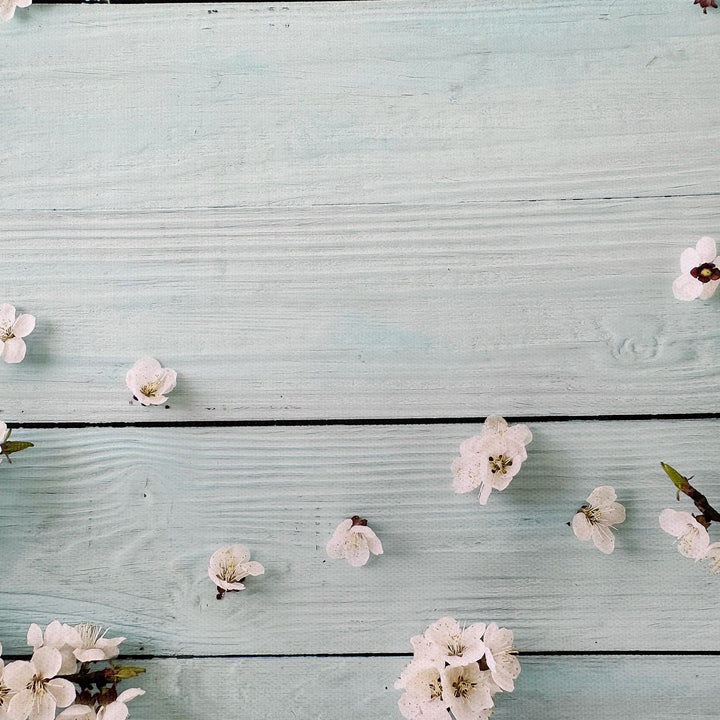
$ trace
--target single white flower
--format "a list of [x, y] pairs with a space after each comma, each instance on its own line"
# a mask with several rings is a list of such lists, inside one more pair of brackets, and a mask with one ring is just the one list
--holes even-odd
[[678, 539], [677, 546], [680, 553], [685, 556], [697, 560], [705, 558], [710, 545], [708, 532], [689, 512], [666, 509], [660, 513], [659, 520], [660, 525], [663, 530]]
[[451, 617], [443, 617], [431, 625], [421, 637], [412, 638], [411, 642], [415, 650], [415, 657], [436, 665], [437, 667], [464, 665], [480, 660], [486, 652], [486, 648], [482, 638], [486, 628], [485, 623], [475, 623], [464, 629], [460, 628], [459, 623]]
[[107, 630], [95, 623], [86, 622], [73, 627], [65, 625], [65, 641], [72, 649], [72, 653], [79, 662], [94, 662], [112, 659], [118, 656], [119, 652], [118, 647], [125, 637], [109, 638], [104, 637]]
[[246, 588], [242, 581], [248, 576], [256, 576], [264, 574], [264, 567], [258, 562], [250, 561], [250, 552], [243, 545], [235, 545], [220, 549], [214, 552], [209, 561], [208, 574], [218, 589], [218, 600], [222, 597], [226, 591], [238, 591]]
[[612, 486], [601, 486], [594, 489], [587, 499], [587, 504], [578, 509], [572, 520], [572, 528], [576, 536], [583, 541], [591, 539], [597, 549], [606, 554], [612, 553], [614, 546], [614, 536], [611, 529], [614, 525], [625, 521], [626, 515], [625, 507], [616, 501], [616, 492]]
[[34, 652], [30, 661], [16, 661], [9, 664], [4, 668], [3, 677], [7, 685], [14, 694], [8, 705], [8, 713], [12, 720], [52, 720], [55, 716], [56, 707], [66, 707], [74, 701], [76, 692], [74, 685], [66, 679], [55, 677], [60, 669], [62, 659], [59, 650], [48, 646], [39, 648]]
[[[26, 352], [26, 346], [23, 338], [30, 334], [35, 326], [35, 317], [28, 314], [21, 314], [16, 318], [15, 306], [5, 303], [0, 305], [0, 358], [9, 363], [19, 363], [24, 359]], [[3, 4], [6, 0], [0, 0], [0, 12], [2, 12]]]
[[350, 565], [356, 567], [365, 565], [369, 558], [370, 554], [379, 555], [384, 552], [380, 541], [375, 534], [367, 525], [367, 521], [357, 516], [353, 516], [342, 521], [336, 528], [326, 546], [326, 551], [329, 557], [336, 559], [346, 559]]
[[448, 704], [443, 698], [442, 682], [440, 669], [418, 661], [412, 661], [404, 669], [400, 677], [395, 683], [395, 688], [407, 690], [398, 700], [398, 706], [403, 716], [409, 720], [449, 720], [448, 709]]
[[513, 634], [511, 630], [499, 627], [494, 621], [488, 625], [483, 638], [486, 647], [485, 660], [492, 677], [493, 682], [502, 690], [510, 692], [514, 690], [514, 680], [520, 673], [520, 664], [516, 656], [516, 652], [513, 646]]
[[700, 239], [694, 248], [687, 248], [681, 255], [680, 262], [682, 274], [673, 282], [672, 290], [675, 297], [680, 300], [707, 299], [714, 294], [720, 281], [720, 269], [718, 265], [720, 258], [717, 254], [715, 242], [713, 238], [705, 236]]
[[168, 368], [163, 368], [155, 358], [142, 358], [136, 362], [126, 375], [126, 384], [135, 397], [143, 406], [163, 404], [167, 399], [166, 395], [175, 387], [177, 378], [176, 371]]
[[706, 557], [710, 563], [710, 572], [714, 574], [720, 574], [720, 542], [714, 542], [709, 545], [706, 553]]
[[64, 675], [71, 674], [77, 671], [77, 661], [73, 652], [74, 648], [67, 643], [67, 635], [71, 628], [69, 625], [61, 624], [58, 620], [54, 620], [48, 625], [44, 632], [37, 624], [32, 623], [28, 629], [27, 638], [27, 644], [31, 646], [35, 652], [42, 647], [51, 647], [57, 649], [61, 655], [61, 666], [58, 674]]
[[532, 440], [532, 435], [527, 425], [519, 424], [510, 427], [502, 417], [492, 416], [486, 419], [480, 435], [469, 438], [460, 445], [460, 456], [453, 461], [452, 468], [454, 475], [453, 487], [456, 493], [468, 492], [480, 487], [479, 502], [484, 505], [493, 489], [500, 491], [505, 489], [520, 469], [523, 461], [527, 459], [526, 445]]
[[22, 8], [27, 7], [31, 4], [31, 0], [0, 0], [0, 19], [4, 21], [10, 20], [14, 15], [16, 7], [20, 7]]
[[494, 705], [491, 692], [490, 672], [481, 670], [477, 662], [466, 665], [446, 667], [441, 673], [443, 698], [456, 720], [476, 720], [490, 716], [488, 712]]

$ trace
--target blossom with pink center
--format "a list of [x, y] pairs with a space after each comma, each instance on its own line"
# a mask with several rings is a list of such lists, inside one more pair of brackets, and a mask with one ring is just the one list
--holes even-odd
[[700, 239], [694, 248], [688, 248], [682, 252], [680, 260], [681, 274], [673, 283], [672, 287], [674, 296], [681, 300], [707, 299], [714, 294], [720, 282], [720, 258], [717, 253], [716, 244], [713, 238], [705, 236]]

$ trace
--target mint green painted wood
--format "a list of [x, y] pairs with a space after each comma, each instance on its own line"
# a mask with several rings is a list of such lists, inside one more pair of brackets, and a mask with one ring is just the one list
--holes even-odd
[[[568, 203], [476, 203], [459, 206], [374, 206], [91, 213], [4, 213], [0, 275], [5, 279], [2, 296], [38, 318], [36, 331], [28, 338], [28, 356], [20, 366], [0, 366], [0, 416], [7, 421], [142, 421], [356, 417], [478, 417], [498, 410], [511, 416], [708, 412], [718, 409], [712, 387], [717, 381], [717, 301], [682, 303], [670, 293], [682, 250], [718, 223], [715, 197]], [[124, 379], [128, 367], [147, 353], [179, 371], [169, 410], [132, 406]]]
[[[21, 649], [29, 622], [98, 620], [128, 637], [129, 652], [170, 655], [406, 652], [410, 636], [442, 615], [496, 621], [515, 630], [518, 646], [528, 651], [717, 650], [720, 645], [719, 577], [710, 575], [706, 566], [681, 557], [658, 524], [658, 514], [666, 507], [693, 509], [691, 502], [675, 503], [675, 488], [658, 466], [661, 459], [692, 475], [710, 499], [720, 497], [715, 473], [717, 422], [535, 423], [528, 460], [509, 488], [481, 507], [475, 494], [453, 494], [449, 467], [460, 442], [478, 430], [468, 425], [244, 428], [123, 428], [17, 431], [36, 445], [0, 468], [4, 495], [0, 508], [0, 541], [5, 557], [0, 611], [5, 652]], [[609, 557], [578, 541], [566, 524], [595, 485], [613, 483], [629, 517], [618, 529], [616, 551]], [[208, 558], [216, 548], [238, 542], [245, 544], [266, 568], [266, 575], [249, 580], [247, 590], [218, 601], [206, 571]], [[360, 569], [327, 558], [324, 547], [337, 523], [355, 513], [367, 518], [386, 550]], [[691, 633], [680, 614], [705, 630]]]
[[[402, 718], [396, 704], [401, 693], [392, 686], [409, 657], [379, 657], [375, 658], [327, 658], [169, 659], [144, 662], [148, 672], [134, 683], [148, 692], [128, 704], [132, 720], [156, 720], [161, 717], [176, 720], [231, 716], [257, 720], [280, 718], [338, 720]], [[626, 656], [602, 657], [562, 657], [542, 656], [524, 657], [520, 654], [522, 668], [514, 693], [499, 695], [492, 720], [511, 720], [550, 717], [565, 720], [604, 718], [611, 720], [676, 720], [679, 716], [700, 720], [717, 720], [717, 709], [709, 691], [720, 669], [719, 657], [648, 657]]]
[[3, 155], [6, 184], [0, 203], [5, 209], [111, 209], [378, 203], [459, 204], [472, 201], [699, 194], [720, 191], [715, 169], [720, 162], [720, 130], [704, 119], [720, 115], [713, 68], [720, 35], [718, 24], [679, 0], [620, 0], [611, 3], [541, 2], [394, 1], [293, 4], [221, 3], [211, 14], [207, 4], [89, 7], [36, 7], [0, 28], [0, 59], [5, 81], [0, 92], [0, 121], [8, 138]]

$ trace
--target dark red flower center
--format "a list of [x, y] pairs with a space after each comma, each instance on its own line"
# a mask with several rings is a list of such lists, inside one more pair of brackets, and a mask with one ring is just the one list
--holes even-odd
[[705, 263], [690, 270], [690, 275], [703, 283], [720, 280], [720, 269], [713, 263]]

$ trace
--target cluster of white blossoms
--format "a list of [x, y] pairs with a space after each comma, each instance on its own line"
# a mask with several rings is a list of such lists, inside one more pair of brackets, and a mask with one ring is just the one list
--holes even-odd
[[249, 576], [258, 576], [264, 574], [264, 567], [258, 562], [250, 560], [250, 552], [246, 547], [237, 544], [228, 547], [219, 549], [213, 553], [209, 560], [208, 575], [215, 584], [217, 589], [217, 599], [222, 599], [225, 593], [245, 590], [244, 580]]
[[662, 529], [677, 539], [677, 549], [684, 556], [696, 560], [708, 560], [710, 572], [714, 574], [720, 574], [720, 542], [711, 543], [707, 529], [689, 512], [666, 509], [659, 514], [659, 522]]
[[520, 424], [509, 427], [505, 420], [498, 416], [490, 416], [485, 420], [481, 434], [465, 440], [460, 446], [460, 456], [453, 461], [452, 469], [454, 476], [453, 487], [456, 493], [464, 493], [479, 488], [479, 503], [485, 505], [493, 489], [500, 491], [504, 490], [519, 471], [523, 461], [527, 459], [526, 445], [532, 441], [532, 434], [526, 425]]
[[708, 299], [715, 293], [720, 282], [720, 258], [717, 253], [716, 244], [713, 238], [705, 236], [700, 239], [694, 248], [687, 248], [680, 256], [681, 275], [674, 280], [672, 288], [674, 296], [678, 299], [688, 301], [696, 299]]
[[443, 617], [429, 627], [424, 634], [410, 638], [415, 653], [412, 660], [405, 668], [394, 686], [405, 691], [398, 701], [398, 706], [403, 716], [409, 720], [479, 720], [489, 719], [495, 704], [494, 698], [501, 691], [511, 692], [514, 688], [514, 680], [520, 672], [520, 665], [513, 647], [513, 635], [510, 630], [498, 627], [496, 623], [477, 623], [462, 629], [456, 620], [450, 617]]
[[5, 664], [0, 659], [0, 719], [7, 720], [124, 720], [128, 717], [127, 701], [145, 692], [136, 687], [117, 694], [117, 682], [144, 672], [142, 668], [110, 665], [93, 671], [91, 664], [108, 661], [118, 656], [118, 646], [125, 638], [106, 638], [102, 627], [91, 622], [72, 626], [56, 621], [49, 624], [44, 631], [36, 623], [30, 626], [27, 636], [28, 645], [34, 647], [30, 661], [18, 660]]
[[612, 486], [601, 486], [594, 489], [587, 499], [587, 503], [578, 509], [572, 520], [572, 528], [576, 536], [581, 540], [591, 540], [597, 549], [606, 554], [612, 553], [614, 546], [614, 537], [611, 528], [625, 520], [626, 514], [624, 506], [616, 501], [617, 496], [615, 490]]
[[367, 525], [367, 520], [355, 515], [342, 521], [336, 528], [326, 546], [327, 555], [334, 559], [345, 559], [352, 566], [356, 567], [365, 565], [368, 561], [370, 554], [379, 555], [383, 553], [382, 544], [376, 535]]

